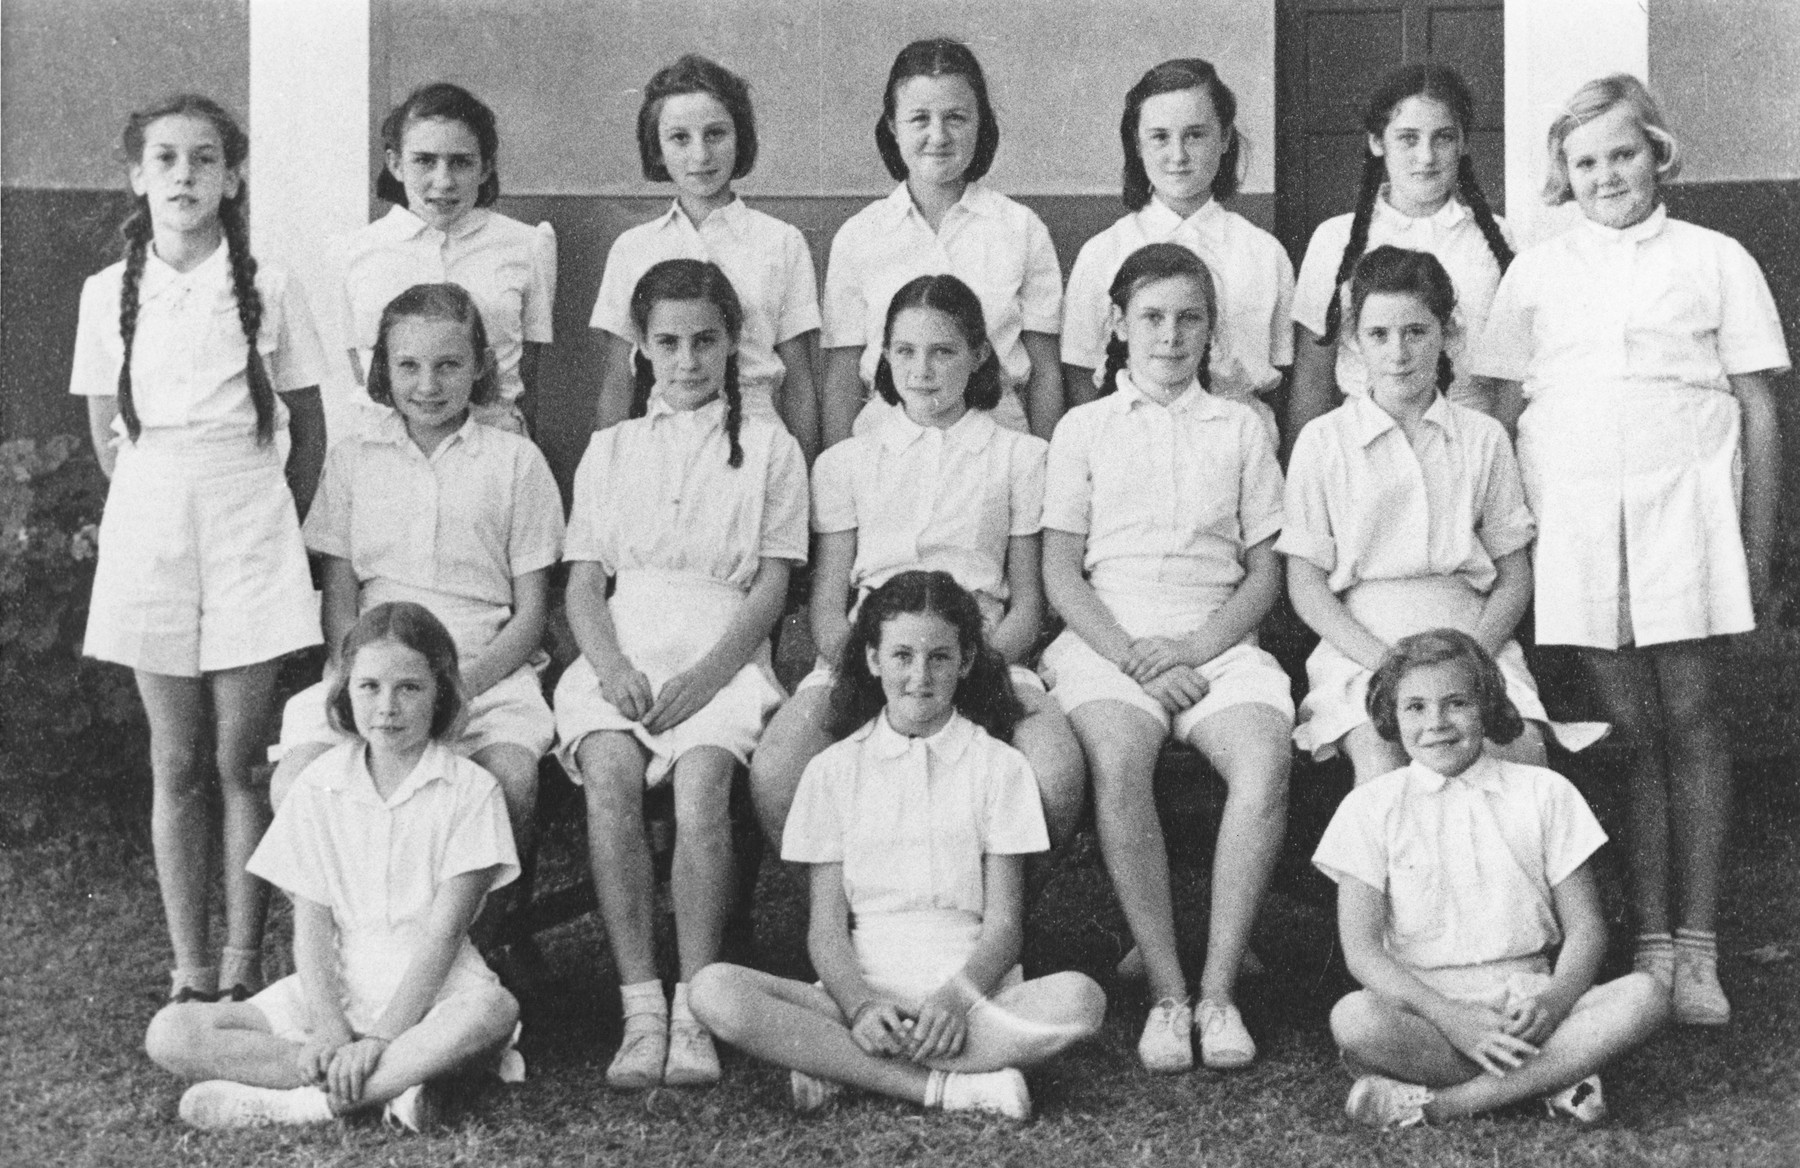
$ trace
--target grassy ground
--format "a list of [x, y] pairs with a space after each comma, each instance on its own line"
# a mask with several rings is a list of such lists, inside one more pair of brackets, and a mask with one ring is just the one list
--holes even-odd
[[[1353, 1126], [1340, 1112], [1347, 1085], [1323, 1025], [1330, 1003], [1350, 986], [1333, 946], [1328, 894], [1302, 865], [1334, 796], [1315, 776], [1298, 776], [1293, 854], [1255, 938], [1272, 973], [1245, 986], [1245, 1012], [1264, 1054], [1249, 1072], [1152, 1078], [1136, 1065], [1133, 1046], [1145, 1006], [1141, 991], [1117, 985], [1109, 972], [1126, 941], [1102, 868], [1090, 854], [1064, 867], [1032, 912], [1027, 972], [1077, 967], [1099, 977], [1114, 1003], [1100, 1040], [1031, 1079], [1039, 1117], [1023, 1130], [874, 1100], [850, 1101], [815, 1119], [797, 1119], [785, 1107], [785, 1074], [726, 1053], [726, 1082], [717, 1090], [611, 1095], [600, 1081], [619, 1029], [613, 974], [591, 915], [542, 936], [552, 978], [526, 1001], [531, 1082], [482, 1094], [468, 1118], [442, 1137], [403, 1137], [366, 1123], [292, 1133], [201, 1134], [183, 1129], [173, 1114], [180, 1087], [142, 1056], [140, 1037], [165, 988], [166, 943], [140, 806], [107, 808], [32, 801], [0, 779], [0, 1164], [176, 1165], [745, 1164], [1200, 1164], [1233, 1165], [1798, 1164], [1800, 1153], [1800, 962], [1764, 947], [1800, 955], [1800, 782], [1789, 760], [1743, 764], [1723, 971], [1739, 1019], [1723, 1031], [1669, 1030], [1605, 1076], [1612, 1121], [1585, 1131], [1522, 1112], [1449, 1127], [1379, 1135]], [[803, 972], [803, 913], [796, 881], [766, 869], [759, 892], [757, 941], [762, 963], [780, 973]], [[1170, 833], [1185, 839], [1210, 838], [1214, 798], [1177, 781]], [[1205, 872], [1192, 848], [1176, 873], [1184, 936], [1202, 938]], [[1580, 778], [1610, 832], [1621, 828], [1621, 792], [1604, 759]], [[547, 844], [546, 883], [570, 877], [579, 854], [578, 825], [568, 823]], [[1617, 940], [1623, 938], [1615, 849], [1605, 849], [1603, 877]], [[271, 965], [286, 969], [287, 924], [279, 911], [270, 936]]]

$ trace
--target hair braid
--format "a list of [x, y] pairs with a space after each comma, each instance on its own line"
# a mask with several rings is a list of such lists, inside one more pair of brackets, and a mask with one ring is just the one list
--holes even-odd
[[120, 291], [120, 330], [123, 352], [117, 391], [119, 414], [125, 423], [128, 435], [134, 441], [139, 437], [142, 427], [133, 399], [131, 369], [137, 319], [140, 307], [141, 282], [146, 263], [149, 244], [153, 234], [147, 198], [140, 196], [134, 200], [133, 209], [120, 226], [125, 262]]
[[640, 349], [633, 354], [633, 364], [634, 376], [632, 401], [628, 416], [633, 419], [647, 415], [649, 401], [655, 385], [655, 375], [653, 365]]
[[1117, 390], [1117, 381], [1119, 373], [1126, 368], [1128, 361], [1128, 344], [1116, 335], [1109, 337], [1106, 347], [1103, 379], [1097, 396], [1102, 397], [1109, 396]]
[[744, 457], [739, 438], [739, 431], [742, 419], [742, 398], [739, 383], [738, 358], [734, 352], [727, 360], [723, 389], [726, 405], [725, 428], [729, 445], [728, 465], [734, 468], [741, 467]]
[[1342, 317], [1341, 290], [1350, 278], [1357, 262], [1365, 251], [1375, 203], [1385, 176], [1384, 159], [1372, 153], [1366, 153], [1360, 188], [1350, 233], [1332, 287], [1332, 295], [1327, 311], [1325, 333], [1320, 342], [1330, 344], [1337, 340]]
[[1505, 273], [1515, 255], [1501, 232], [1476, 176], [1471, 158], [1466, 152], [1458, 163], [1458, 188], [1461, 199], [1470, 210], [1502, 274]]
[[1447, 351], [1440, 350], [1437, 366], [1436, 380], [1439, 391], [1447, 393], [1454, 382], [1455, 376], [1453, 363]]
[[225, 238], [238, 317], [247, 345], [245, 374], [255, 412], [257, 442], [266, 446], [273, 438], [275, 426], [275, 393], [257, 344], [265, 306], [255, 283], [257, 264], [248, 247], [247, 231], [240, 201], [229, 200], [221, 203], [219, 215]]

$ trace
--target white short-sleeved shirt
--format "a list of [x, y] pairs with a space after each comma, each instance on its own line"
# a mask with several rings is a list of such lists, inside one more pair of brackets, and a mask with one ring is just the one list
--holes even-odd
[[[1445, 350], [1452, 362], [1456, 379], [1449, 392], [1460, 401], [1468, 392], [1472, 370], [1467, 359], [1482, 332], [1502, 272], [1473, 213], [1454, 196], [1431, 216], [1413, 218], [1388, 203], [1385, 188], [1372, 209], [1366, 251], [1385, 245], [1433, 254], [1450, 275], [1456, 294], [1455, 326], [1446, 338]], [[1332, 296], [1340, 294], [1335, 280], [1351, 233], [1353, 215], [1345, 214], [1328, 219], [1315, 230], [1301, 265], [1293, 301], [1293, 320], [1318, 336], [1323, 336]], [[1350, 338], [1347, 324], [1340, 332], [1335, 375], [1339, 390], [1349, 396], [1365, 395], [1368, 381], [1365, 363]], [[1494, 221], [1511, 247], [1511, 231], [1498, 215]]]
[[564, 559], [570, 561], [599, 561], [609, 576], [640, 569], [690, 573], [748, 590], [764, 557], [806, 562], [808, 547], [806, 469], [798, 444], [778, 423], [747, 414], [740, 425], [741, 467], [729, 467], [724, 402], [718, 398], [694, 410], [673, 410], [660, 395], [653, 393], [647, 415], [593, 434], [577, 471]]
[[1353, 397], [1303, 428], [1287, 468], [1285, 521], [1276, 550], [1303, 558], [1328, 573], [1331, 591], [1341, 594], [1362, 581], [1455, 575], [1479, 592], [1489, 592], [1496, 578], [1495, 560], [1530, 545], [1535, 529], [1505, 428], [1488, 416], [1453, 403], [1440, 395], [1424, 414], [1415, 445], [1372, 397]]
[[851, 438], [821, 453], [813, 472], [813, 530], [822, 534], [855, 530], [857, 543], [851, 583], [858, 589], [873, 589], [901, 571], [915, 568], [948, 571], [963, 588], [1005, 602], [1009, 595], [1006, 566], [1010, 538], [1039, 533], [1047, 442], [997, 425], [986, 411], [970, 410], [948, 429], [918, 426], [900, 408], [887, 411], [875, 433]]
[[1048, 451], [1043, 527], [1086, 535], [1085, 567], [1097, 586], [1129, 588], [1136, 583], [1197, 587], [1228, 594], [1244, 577], [1244, 551], [1281, 531], [1283, 482], [1269, 434], [1257, 415], [1243, 404], [1214, 397], [1195, 383], [1165, 406], [1140, 391], [1127, 371], [1120, 372], [1115, 393], [1070, 410], [1059, 423]]
[[[248, 863], [247, 870], [290, 893], [331, 909], [339, 934], [339, 952], [347, 988], [354, 1003], [382, 1002], [391, 996], [426, 935], [435, 898], [443, 884], [462, 873], [498, 868], [490, 891], [512, 882], [520, 871], [501, 789], [488, 772], [439, 743], [430, 744], [413, 771], [387, 799], [380, 798], [366, 764], [365, 745], [359, 740], [332, 748], [303, 770]], [[482, 959], [465, 936], [454, 965], [479, 969]]]
[[1024, 332], [1057, 334], [1061, 326], [1062, 287], [1060, 270], [1048, 229], [1031, 209], [978, 183], [970, 183], [935, 232], [915, 207], [906, 183], [901, 183], [889, 196], [864, 208], [846, 221], [833, 240], [824, 290], [822, 344], [825, 349], [863, 346], [860, 371], [864, 386], [873, 386], [890, 300], [903, 285], [920, 276], [949, 273], [964, 281], [978, 296], [1006, 387], [1014, 389], [1029, 380], [1030, 361], [1021, 339]]
[[470, 420], [427, 456], [412, 441], [399, 414], [387, 413], [366, 420], [362, 432], [332, 447], [316, 498], [302, 529], [309, 550], [349, 561], [360, 586], [359, 605], [363, 611], [386, 601], [409, 600], [426, 605], [447, 624], [464, 656], [482, 649], [512, 615], [514, 578], [554, 565], [560, 557], [564, 525], [560, 494], [542, 453], [529, 439]]
[[1096, 370], [1096, 377], [1104, 366], [1110, 306], [1108, 290], [1123, 261], [1140, 248], [1158, 242], [1175, 242], [1198, 254], [1212, 272], [1219, 305], [1209, 363], [1213, 390], [1262, 394], [1280, 382], [1279, 368], [1293, 364], [1292, 318], [1295, 280], [1292, 264], [1277, 239], [1213, 199], [1184, 219], [1154, 196], [1143, 208], [1126, 215], [1084, 244], [1070, 273], [1064, 308], [1061, 351], [1062, 363]]
[[959, 714], [929, 738], [906, 737], [891, 728], [884, 713], [815, 757], [804, 770], [783, 834], [782, 859], [800, 863], [842, 863], [845, 892], [852, 912], [859, 916], [949, 909], [981, 916], [985, 907], [983, 856], [1042, 852], [1049, 847], [1035, 776], [1023, 755]]
[[689, 258], [714, 262], [726, 274], [743, 305], [745, 316], [738, 349], [741, 379], [746, 388], [772, 394], [781, 386], [787, 369], [774, 347], [820, 327], [817, 284], [810, 251], [799, 228], [736, 200], [710, 213], [697, 229], [676, 202], [664, 215], [623, 232], [610, 248], [589, 325], [635, 343], [636, 331], [629, 313], [630, 296], [641, 278], [654, 264], [668, 259]]
[[480, 311], [496, 361], [502, 398], [515, 401], [525, 390], [519, 369], [524, 343], [550, 343], [553, 339], [553, 310], [557, 269], [556, 239], [549, 222], [532, 227], [486, 208], [473, 208], [446, 233], [430, 226], [406, 207], [394, 206], [386, 215], [351, 235], [342, 247], [343, 301], [348, 335], [360, 351], [365, 373], [369, 365], [382, 311], [395, 296], [418, 283], [455, 283], [468, 291]]
[[[227, 246], [222, 242], [212, 254], [188, 272], [178, 272], [148, 249], [139, 290], [140, 301], [132, 352], [132, 398], [143, 429], [186, 429], [197, 434], [254, 435], [256, 421], [246, 375], [248, 351], [233, 287]], [[259, 263], [255, 283], [264, 306], [257, 346], [272, 386], [278, 394], [319, 385], [325, 365], [304, 293], [276, 266]], [[71, 393], [83, 396], [116, 396], [124, 353], [120, 327], [120, 295], [125, 265], [123, 260], [89, 277], [83, 286], [71, 376]], [[277, 402], [277, 428], [285, 427], [286, 411]], [[113, 427], [121, 435], [126, 433], [122, 417]]]
[[1351, 877], [1385, 894], [1390, 909], [1384, 944], [1393, 957], [1411, 968], [1430, 969], [1497, 962], [1539, 955], [1562, 940], [1551, 891], [1576, 871], [1608, 838], [1577, 789], [1556, 771], [1483, 757], [1461, 775], [1449, 779], [1415, 763], [1351, 790], [1339, 806], [1314, 855], [1313, 864], [1339, 884]]

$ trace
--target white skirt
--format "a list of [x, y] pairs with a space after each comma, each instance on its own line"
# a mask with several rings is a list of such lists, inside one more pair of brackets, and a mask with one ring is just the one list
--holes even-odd
[[318, 598], [313, 589], [294, 504], [276, 445], [258, 446], [250, 437], [219, 439], [150, 429], [135, 442], [122, 443], [99, 530], [98, 558], [84, 646], [85, 655], [152, 673], [190, 677], [268, 661], [321, 642]]
[[[1376, 636], [1390, 643], [1410, 634], [1444, 626], [1473, 633], [1487, 597], [1455, 576], [1427, 576], [1396, 580], [1370, 581], [1354, 586], [1341, 598], [1353, 616]], [[1370, 720], [1365, 707], [1372, 672], [1346, 656], [1323, 638], [1307, 660], [1308, 694], [1300, 706], [1299, 723], [1292, 735], [1297, 746], [1318, 761], [1335, 756], [1345, 735]], [[1603, 737], [1609, 729], [1605, 723], [1550, 723], [1518, 642], [1509, 640], [1496, 657], [1509, 697], [1522, 718], [1547, 725], [1559, 743], [1569, 750], [1580, 750]]]
[[[629, 732], [651, 754], [645, 780], [652, 786], [664, 781], [680, 756], [701, 745], [728, 750], [740, 764], [746, 764], [768, 718], [785, 696], [773, 674], [766, 639], [756, 654], [702, 709], [676, 727], [654, 734], [625, 716], [603, 697], [596, 674], [584, 656], [571, 665], [560, 680], [553, 699], [558, 737], [557, 756], [575, 783], [583, 782], [576, 756], [581, 742], [589, 734], [601, 731]], [[716, 645], [747, 598], [745, 593], [723, 581], [690, 573], [639, 570], [621, 572], [608, 604], [622, 654], [649, 679], [653, 694], [674, 676], [692, 667]]]

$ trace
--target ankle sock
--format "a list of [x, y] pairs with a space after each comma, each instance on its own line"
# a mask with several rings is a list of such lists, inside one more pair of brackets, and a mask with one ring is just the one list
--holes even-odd
[[218, 976], [218, 985], [226, 989], [237, 986], [253, 991], [261, 988], [263, 979], [261, 965], [261, 951], [257, 949], [226, 946], [223, 950]]
[[944, 1088], [950, 1072], [939, 1070], [931, 1070], [927, 1081], [923, 1106], [929, 1109], [941, 1108], [943, 1101]]
[[1701, 956], [1716, 960], [1717, 952], [1717, 936], [1715, 932], [1687, 929], [1676, 930], [1673, 941], [1674, 948], [1688, 957]]
[[1674, 959], [1674, 940], [1671, 934], [1666, 932], [1642, 932], [1636, 936], [1634, 946], [1633, 967], [1635, 971], [1647, 973], [1666, 983], [1671, 979]]
[[210, 996], [216, 995], [218, 988], [218, 967], [214, 966], [178, 968], [171, 970], [171, 998], [185, 988]]
[[676, 982], [673, 993], [673, 999], [670, 1009], [671, 1022], [699, 1025], [698, 1021], [692, 1012], [689, 1002], [689, 985], [685, 982]]
[[622, 1015], [627, 1018], [639, 1015], [652, 1015], [666, 1018], [669, 1014], [661, 980], [651, 979], [643, 982], [621, 985]]

